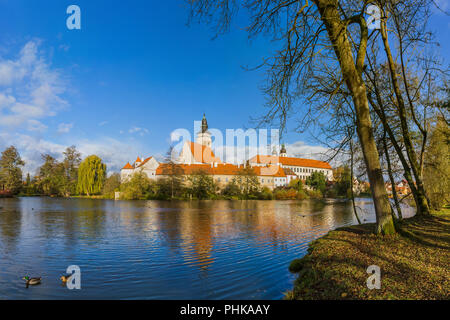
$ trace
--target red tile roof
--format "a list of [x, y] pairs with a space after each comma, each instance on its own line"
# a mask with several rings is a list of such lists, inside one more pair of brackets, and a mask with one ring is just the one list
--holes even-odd
[[291, 157], [281, 157], [266, 155], [258, 155], [250, 159], [250, 163], [271, 164], [276, 164], [280, 163], [284, 165], [291, 166], [309, 167], [314, 168], [328, 169], [332, 169], [329, 163], [323, 161], [308, 159], [297, 158]]
[[[211, 164], [176, 164], [175, 167], [179, 174], [186, 175], [193, 174], [199, 171], [203, 171], [211, 175], [238, 175], [243, 168], [242, 166], [238, 167], [237, 165], [229, 164], [222, 164], [220, 163], [215, 166], [211, 167]], [[283, 177], [287, 176], [284, 173], [283, 168], [276, 166], [272, 166], [268, 167], [253, 167], [255, 174], [259, 176], [266, 176]], [[156, 175], [166, 175], [170, 174], [172, 169], [170, 164], [160, 164], [156, 171]]]
[[213, 151], [208, 147], [194, 142], [190, 142], [190, 150], [196, 162], [205, 163], [211, 163], [215, 162], [218, 163], [222, 163], [220, 159], [216, 157]]
[[133, 169], [135, 168], [131, 165], [130, 165], [129, 161], [122, 169]]
[[261, 167], [253, 167], [253, 168], [255, 172], [258, 176], [265, 176], [282, 177], [286, 177], [285, 171], [282, 167], [275, 165], [267, 165], [269, 166]]
[[142, 162], [139, 156], [138, 156], [135, 162]]
[[[146, 164], [152, 157], [148, 157], [150, 158], [146, 158], [142, 163], [140, 163], [138, 167], [140, 167]], [[139, 157], [138, 158], [139, 160]]]

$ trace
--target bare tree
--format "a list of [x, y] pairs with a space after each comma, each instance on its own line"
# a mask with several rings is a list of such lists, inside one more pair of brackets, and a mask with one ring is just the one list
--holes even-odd
[[[367, 2], [356, 1], [318, 0], [308, 1], [258, 0], [246, 0], [240, 4], [249, 11], [251, 19], [248, 31], [251, 36], [266, 32], [283, 47], [272, 57], [267, 59], [264, 64], [268, 69], [268, 84], [265, 91], [270, 96], [269, 104], [270, 108], [265, 119], [269, 121], [279, 118], [283, 127], [298, 97], [305, 89], [304, 85], [312, 75], [324, 72], [339, 73], [336, 90], [345, 87], [351, 101], [356, 120], [356, 130], [361, 147], [373, 196], [377, 222], [377, 233], [390, 234], [395, 232], [390, 206], [383, 179], [379, 155], [374, 137], [366, 85], [363, 75], [366, 53], [369, 36], [364, 14]], [[190, 0], [192, 16], [205, 19], [209, 22], [216, 22], [218, 33], [228, 31], [233, 16], [241, 6], [236, 1], [222, 0], [218, 1], [206, 0]], [[316, 94], [326, 97], [318, 86]], [[353, 26], [357, 26], [356, 32]]]
[[434, 44], [432, 35], [427, 28], [427, 23], [431, 15], [431, 6], [434, 1], [424, 0], [406, 0], [402, 1], [386, 0], [374, 1], [381, 10], [382, 15], [380, 32], [376, 31], [371, 34], [372, 40], [369, 44], [366, 57], [368, 63], [364, 73], [367, 80], [369, 92], [368, 96], [370, 103], [383, 125], [404, 169], [404, 176], [410, 187], [415, 200], [418, 214], [429, 214], [429, 204], [423, 182], [423, 172], [424, 154], [427, 142], [429, 127], [429, 119], [436, 116], [436, 101], [437, 97], [432, 95], [434, 83], [446, 76], [446, 72], [440, 69], [441, 62], [431, 51]]

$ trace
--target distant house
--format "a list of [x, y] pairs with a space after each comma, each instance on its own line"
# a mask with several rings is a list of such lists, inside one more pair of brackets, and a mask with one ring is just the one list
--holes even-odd
[[[402, 196], [406, 196], [411, 193], [411, 190], [407, 181], [403, 179], [403, 180], [400, 181], [395, 183], [395, 189], [398, 195], [404, 197]], [[386, 190], [389, 196], [393, 194], [393, 190], [392, 185], [390, 182], [386, 182], [385, 185]]]
[[132, 166], [129, 162], [124, 166], [121, 171], [121, 181], [124, 181], [130, 178], [134, 173], [138, 172], [142, 172], [146, 174], [150, 179], [156, 179], [156, 170], [160, 164], [154, 157], [147, 158], [143, 161], [138, 157]]

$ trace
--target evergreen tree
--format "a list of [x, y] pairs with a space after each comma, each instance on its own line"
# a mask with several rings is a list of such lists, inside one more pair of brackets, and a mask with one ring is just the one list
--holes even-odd
[[44, 163], [39, 169], [39, 182], [38, 182], [41, 192], [46, 195], [65, 195], [62, 193], [63, 187], [66, 183], [66, 179], [64, 173], [64, 169], [63, 164], [59, 162], [52, 156], [48, 154], [40, 155], [44, 161]]
[[81, 162], [81, 154], [77, 150], [75, 146], [67, 147], [63, 153], [64, 155], [64, 159], [62, 163], [64, 170], [64, 183], [61, 190], [64, 195], [68, 196], [76, 193], [76, 190], [78, 178], [78, 168]]
[[347, 166], [343, 166], [336, 168], [333, 173], [333, 175], [335, 182], [334, 188], [336, 192], [336, 195], [341, 196], [350, 197], [352, 184], [351, 181], [351, 175], [350, 168]]
[[10, 147], [3, 151], [0, 158], [0, 189], [8, 191], [13, 194], [17, 194], [21, 190], [22, 186], [22, 167], [26, 164], [22, 160], [18, 151], [14, 146], [10, 146]]
[[206, 172], [202, 170], [198, 170], [188, 177], [189, 182], [190, 180], [190, 191], [192, 195], [198, 199], [207, 199], [215, 194], [215, 184], [213, 178]]
[[81, 194], [87, 194], [88, 196], [94, 194], [98, 194], [102, 191], [104, 183], [106, 176], [106, 166], [99, 157], [95, 155], [91, 155], [82, 161], [79, 167], [78, 172], [78, 177], [77, 192]]
[[326, 184], [326, 180], [325, 176], [322, 172], [314, 171], [306, 180], [306, 184], [312, 187], [314, 190], [319, 191], [323, 194], [325, 192]]

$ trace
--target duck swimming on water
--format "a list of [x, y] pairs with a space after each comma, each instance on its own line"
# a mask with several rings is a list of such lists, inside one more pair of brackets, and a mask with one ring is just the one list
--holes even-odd
[[29, 276], [24, 276], [22, 279], [26, 281], [26, 283], [27, 289], [29, 285], [37, 285], [41, 283], [41, 277], [34, 277], [30, 278]]

